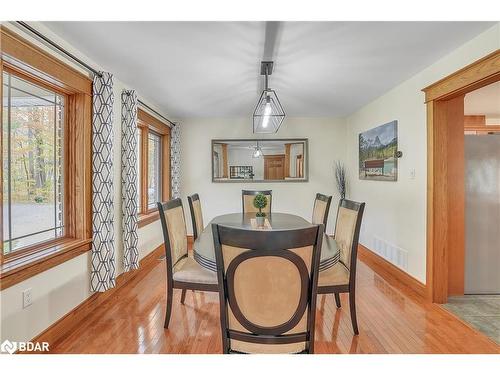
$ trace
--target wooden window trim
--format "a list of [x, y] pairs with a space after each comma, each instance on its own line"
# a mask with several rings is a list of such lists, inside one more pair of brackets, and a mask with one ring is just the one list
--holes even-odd
[[[90, 250], [92, 238], [91, 173], [91, 104], [92, 80], [1, 25], [0, 36], [2, 42], [0, 70], [0, 92], [4, 86], [2, 80], [4, 70], [36, 84], [65, 95], [65, 124], [64, 157], [64, 208], [65, 222], [64, 235], [59, 238], [30, 246], [8, 255], [3, 256], [3, 231], [0, 229], [0, 290], [4, 289], [69, 260]], [[3, 203], [2, 175], [0, 171], [0, 207]]]
[[169, 200], [171, 195], [170, 172], [170, 127], [153, 116], [141, 109], [138, 109], [138, 126], [141, 136], [140, 152], [141, 156], [140, 191], [139, 218], [138, 224], [139, 228], [143, 227], [159, 219], [159, 214], [156, 208], [152, 209], [147, 207], [147, 189], [148, 155], [148, 136], [150, 131], [155, 133], [161, 137], [161, 154], [162, 184], [162, 200], [165, 201]]

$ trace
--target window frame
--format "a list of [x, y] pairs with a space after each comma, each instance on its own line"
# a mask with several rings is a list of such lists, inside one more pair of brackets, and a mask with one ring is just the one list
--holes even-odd
[[[2, 43], [0, 70], [0, 91], [3, 90], [3, 74], [4, 70], [16, 76], [65, 96], [64, 117], [63, 182], [64, 196], [63, 200], [64, 220], [64, 233], [60, 237], [34, 244], [4, 256], [3, 251], [3, 214], [0, 220], [0, 291], [84, 253], [91, 249], [92, 235], [92, 189], [91, 182], [92, 80], [86, 75], [69, 66], [42, 49], [36, 46], [4, 26], [0, 26], [0, 36]], [[3, 211], [3, 167], [0, 171], [0, 205]], [[2, 130], [0, 142], [4, 142]], [[3, 117], [3, 104], [0, 111]], [[0, 163], [3, 157], [3, 152], [0, 156]]]
[[[64, 97], [65, 104], [64, 107], [64, 114], [63, 133], [65, 137], [69, 130], [68, 126], [69, 122], [67, 117], [68, 113], [67, 107], [68, 95], [64, 92], [48, 85], [45, 82], [31, 78], [20, 71], [12, 68], [8, 64], [4, 64], [1, 70], [2, 76], [0, 93], [3, 94], [3, 73], [5, 72], [33, 84], [54, 92], [59, 95]], [[3, 258], [3, 262], [7, 262], [12, 259], [17, 259], [35, 253], [40, 250], [57, 244], [66, 238], [66, 229], [64, 224], [63, 229], [63, 234], [53, 239], [44, 240], [31, 245], [25, 246], [8, 254], [3, 254], [3, 232], [2, 230], [0, 248]], [[65, 190], [67, 186], [66, 172], [69, 166], [65, 156], [68, 155], [68, 145], [63, 137], [63, 155], [62, 159], [63, 163], [63, 189], [64, 193], [63, 198], [63, 217], [65, 222], [67, 216], [66, 207], [68, 203]], [[2, 172], [0, 184], [0, 189], [2, 189], [2, 200], [0, 203], [0, 207], [3, 211], [3, 172]], [[3, 162], [3, 151], [0, 157], [0, 162]], [[1, 222], [0, 227], [3, 231], [3, 222]], [[3, 145], [3, 139], [0, 145]]]
[[138, 120], [137, 122], [138, 130], [141, 134], [141, 144], [139, 145], [140, 161], [141, 165], [138, 183], [140, 187], [139, 191], [138, 224], [139, 228], [151, 223], [159, 219], [159, 214], [157, 208], [148, 208], [148, 152], [149, 132], [154, 133], [160, 137], [161, 141], [160, 149], [161, 155], [160, 165], [161, 173], [161, 191], [162, 201], [166, 201], [170, 199], [171, 195], [170, 172], [170, 127], [166, 124], [142, 109], [138, 107]]

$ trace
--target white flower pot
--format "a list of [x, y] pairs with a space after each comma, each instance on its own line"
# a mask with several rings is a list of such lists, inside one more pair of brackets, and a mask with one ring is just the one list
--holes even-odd
[[265, 217], [256, 217], [256, 222], [257, 226], [262, 227], [264, 226], [265, 221]]

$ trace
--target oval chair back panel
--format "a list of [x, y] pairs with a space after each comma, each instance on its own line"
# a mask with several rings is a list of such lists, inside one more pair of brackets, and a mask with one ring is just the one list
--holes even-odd
[[[219, 254], [223, 267], [220, 271], [226, 293], [220, 298], [225, 298], [225, 324], [229, 332], [228, 345], [231, 351], [247, 353], [295, 353], [308, 351], [313, 347], [309, 341], [310, 325], [314, 320], [311, 299], [313, 295], [313, 285], [319, 265], [319, 250], [317, 250], [318, 232], [323, 232], [323, 225], [296, 231], [284, 231], [280, 233], [267, 233], [217, 226], [221, 243]], [[280, 343], [279, 338], [255, 341], [253, 335], [269, 337], [284, 336], [292, 339]], [[288, 241], [281, 239], [273, 245], [273, 237], [289, 236], [293, 239], [304, 237], [299, 241]], [[245, 242], [251, 246], [252, 238], [255, 245], [251, 247], [241, 247]], [[269, 242], [263, 247], [257, 245], [265, 241]]]

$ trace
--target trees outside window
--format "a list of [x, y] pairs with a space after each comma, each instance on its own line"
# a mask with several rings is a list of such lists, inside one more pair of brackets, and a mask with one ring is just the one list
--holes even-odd
[[64, 232], [64, 210], [63, 206], [64, 188], [64, 168], [63, 157], [64, 151], [63, 132], [65, 118], [64, 114], [65, 96], [22, 79], [9, 72], [3, 72], [3, 117], [2, 121], [3, 185], [3, 251], [5, 255], [35, 244], [60, 237]]

